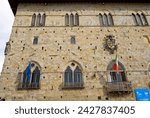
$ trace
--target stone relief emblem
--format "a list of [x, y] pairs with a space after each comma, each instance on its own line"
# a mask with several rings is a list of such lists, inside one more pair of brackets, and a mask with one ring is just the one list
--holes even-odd
[[114, 51], [117, 51], [117, 47], [118, 47], [116, 43], [115, 37], [112, 35], [107, 35], [104, 39], [104, 49], [105, 49], [111, 53], [109, 54], [114, 54]]

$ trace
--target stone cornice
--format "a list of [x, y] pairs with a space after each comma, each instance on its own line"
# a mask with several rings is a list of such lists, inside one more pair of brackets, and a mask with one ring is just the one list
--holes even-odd
[[17, 5], [20, 3], [56, 3], [59, 2], [57, 3], [70, 2], [95, 2], [104, 3], [108, 2], [113, 3], [150, 3], [150, 0], [8, 0], [10, 4], [12, 10], [14, 14], [16, 13]]

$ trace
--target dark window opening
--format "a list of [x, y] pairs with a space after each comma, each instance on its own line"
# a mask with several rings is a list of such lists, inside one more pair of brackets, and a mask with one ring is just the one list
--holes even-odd
[[38, 89], [40, 86], [40, 70], [38, 66], [35, 64], [34, 67], [32, 62], [30, 63], [29, 63], [27, 67], [24, 71], [23, 73], [18, 73], [18, 77], [19, 83], [18, 89]]
[[67, 68], [64, 73], [64, 81], [63, 88], [83, 88], [83, 83], [82, 72], [78, 65], [75, 64], [74, 66], [71, 65], [67, 67]]
[[36, 35], [33, 40], [33, 44], [36, 45], [34, 44], [38, 44], [38, 37]]
[[65, 16], [65, 25], [68, 26], [69, 26], [69, 15], [67, 13]]
[[99, 19], [101, 27], [102, 26], [114, 26], [113, 18], [111, 14], [110, 13], [108, 14], [104, 13], [103, 15], [101, 14], [99, 14]]
[[127, 81], [127, 78], [125, 70], [123, 64], [122, 65], [119, 61], [118, 64], [118, 71], [117, 73], [114, 69], [116, 65], [116, 63], [117, 62], [113, 61], [108, 65], [107, 69], [109, 72], [110, 77], [109, 75], [110, 78], [108, 78], [109, 80], [109, 82], [123, 82]]
[[41, 14], [39, 14], [37, 15], [36, 26], [40, 26], [41, 18]]
[[132, 13], [133, 19], [136, 26], [148, 26], [148, 22], [146, 16], [142, 13], [139, 14], [139, 13], [136, 14]]
[[36, 16], [36, 14], [33, 14], [32, 19], [31, 26], [35, 26]]
[[45, 12], [42, 16], [40, 13], [37, 15], [34, 13], [32, 17], [31, 26], [36, 26], [40, 27], [41, 26], [45, 26], [46, 19], [46, 15]]
[[71, 36], [70, 43], [72, 44], [76, 44], [76, 41], [75, 36]]
[[70, 15], [66, 14], [65, 17], [65, 26], [71, 26], [71, 27], [75, 26], [79, 26], [79, 16], [76, 12], [75, 16], [72, 12]]

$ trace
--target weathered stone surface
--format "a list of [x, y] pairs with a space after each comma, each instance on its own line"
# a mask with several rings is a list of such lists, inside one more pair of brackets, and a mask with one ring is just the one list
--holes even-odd
[[[134, 22], [132, 18], [132, 13], [139, 11], [141, 11], [145, 14], [149, 24], [150, 24], [150, 4], [111, 4], [109, 3], [105, 5], [99, 4], [92, 4], [88, 3], [84, 4], [74, 3], [76, 4], [49, 4], [45, 6], [44, 4], [19, 4], [9, 43], [11, 44], [11, 49], [7, 55], [6, 54], [0, 81], [0, 97], [9, 100], [108, 100], [126, 100], [134, 100], [134, 93], [123, 96], [112, 97], [107, 95], [103, 87], [108, 78], [107, 67], [110, 62], [115, 58], [115, 54], [109, 54], [109, 52], [104, 50], [103, 45], [103, 40], [106, 35], [114, 35], [118, 46], [118, 56], [119, 60], [126, 68], [128, 80], [131, 81], [133, 89], [138, 88], [148, 87], [149, 77], [147, 72], [150, 61], [150, 43], [145, 41], [144, 37], [146, 36], [150, 39], [150, 26], [135, 26]], [[18, 72], [23, 72], [27, 66], [29, 61], [35, 61], [41, 66], [41, 81], [40, 79], [41, 87], [37, 90], [17, 90], [18, 81], [17, 78]], [[83, 74], [84, 84], [84, 89], [70, 90], [64, 90], [61, 86], [64, 80], [64, 72], [70, 62], [77, 62], [81, 66]], [[65, 13], [79, 13], [80, 26], [72, 27], [65, 27]], [[103, 27], [99, 25], [99, 13], [105, 13], [110, 12], [114, 19], [114, 26], [110, 27]], [[46, 14], [46, 27], [31, 27], [31, 20], [34, 13]], [[32, 44], [34, 36], [39, 36], [39, 42], [36, 46]], [[74, 45], [70, 44], [70, 36], [74, 35], [76, 39], [76, 44]]]

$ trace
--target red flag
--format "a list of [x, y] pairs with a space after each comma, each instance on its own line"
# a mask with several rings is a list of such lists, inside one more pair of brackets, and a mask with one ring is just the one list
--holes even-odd
[[114, 71], [118, 73], [119, 69], [118, 62], [118, 58], [116, 54], [116, 56], [115, 63], [113, 67]]

